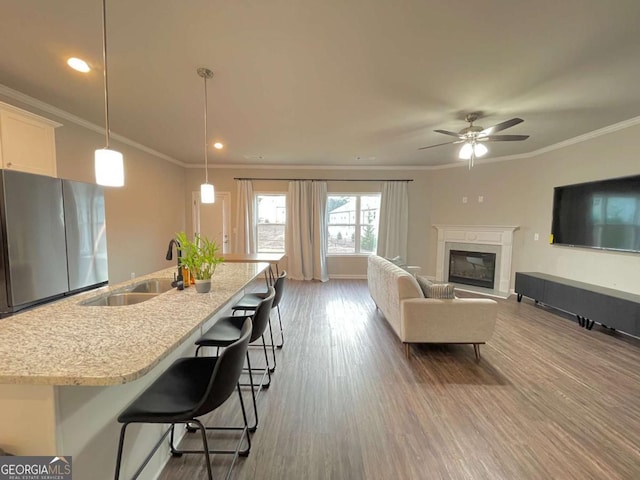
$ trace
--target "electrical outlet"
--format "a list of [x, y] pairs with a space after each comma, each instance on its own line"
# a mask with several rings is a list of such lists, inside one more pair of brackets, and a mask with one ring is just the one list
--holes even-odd
[[131, 272], [130, 274], [130, 278], [133, 279], [135, 278], [135, 272]]
[[478, 203], [483, 203], [484, 199], [484, 197], [482, 196], [478, 196]]
[[540, 234], [536, 233], [534, 235], [534, 241], [538, 241], [539, 239], [539, 235]]
[[468, 203], [468, 197], [464, 196], [462, 198], [462, 203], [464, 204]]

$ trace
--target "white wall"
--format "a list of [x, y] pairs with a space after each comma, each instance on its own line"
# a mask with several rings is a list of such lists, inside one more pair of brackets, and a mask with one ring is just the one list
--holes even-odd
[[[640, 267], [640, 254], [613, 252], [548, 245], [551, 223], [553, 190], [555, 186], [640, 173], [640, 126], [634, 126], [528, 159], [477, 164], [471, 171], [466, 166], [434, 170], [402, 170], [398, 171], [307, 169], [248, 169], [210, 168], [209, 176], [218, 190], [232, 192], [231, 225], [235, 225], [235, 177], [282, 178], [379, 179], [390, 178], [410, 178], [410, 228], [408, 242], [408, 262], [422, 267], [425, 274], [435, 276], [435, 266], [437, 235], [433, 224], [520, 225], [514, 236], [514, 253], [511, 288], [517, 271], [539, 271], [640, 294], [640, 281], [636, 280]], [[366, 259], [362, 257], [333, 257], [328, 260], [329, 274], [336, 276], [363, 276], [366, 272]], [[329, 181], [329, 192], [357, 192], [380, 191], [380, 182], [343, 182]], [[185, 201], [189, 202], [191, 191], [197, 191], [204, 178], [203, 169], [187, 169], [185, 185]], [[286, 192], [288, 182], [254, 181], [254, 191]], [[462, 204], [462, 196], [468, 196], [468, 204]], [[191, 222], [189, 213], [186, 223], [190, 232]], [[539, 234], [539, 241], [533, 241], [534, 232]], [[477, 201], [479, 195], [484, 197], [483, 204]]]
[[[519, 225], [514, 238], [514, 257], [511, 289], [515, 271], [537, 271], [640, 294], [638, 275], [640, 271], [640, 254], [612, 252], [580, 248], [548, 245], [552, 216], [553, 188], [557, 186], [629, 175], [640, 174], [640, 126], [635, 126], [528, 159], [481, 164], [468, 171], [466, 167], [432, 171], [430, 193], [431, 219], [434, 224]], [[427, 271], [434, 275], [436, 230], [431, 229]], [[478, 203], [477, 198], [481, 194], [484, 198], [484, 203]], [[462, 203], [462, 196], [468, 196], [468, 204]], [[539, 241], [534, 241], [534, 233], [539, 233]]]

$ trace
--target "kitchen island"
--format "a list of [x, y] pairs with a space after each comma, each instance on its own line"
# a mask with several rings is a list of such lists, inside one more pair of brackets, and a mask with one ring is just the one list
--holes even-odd
[[[147, 280], [173, 277], [176, 268], [167, 269], [116, 285], [94, 290], [0, 320], [0, 447], [18, 455], [64, 455], [73, 457], [74, 479], [112, 478], [119, 427], [115, 419], [128, 403], [176, 359], [193, 353], [193, 341], [212, 324], [231, 302], [242, 294], [245, 288], [269, 266], [265, 263], [223, 263], [216, 269], [210, 294], [198, 294], [193, 287], [180, 291], [173, 289], [137, 304], [120, 306], [82, 306], [88, 300], [131, 289]], [[145, 425], [136, 427], [135, 445], [128, 443], [123, 474], [130, 475], [147, 446], [152, 445], [162, 430], [161, 426]], [[159, 452], [148, 469], [148, 478], [153, 478], [167, 459]]]

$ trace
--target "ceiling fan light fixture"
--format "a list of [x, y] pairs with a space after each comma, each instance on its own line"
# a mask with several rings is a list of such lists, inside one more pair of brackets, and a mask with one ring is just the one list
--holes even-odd
[[459, 155], [459, 159], [464, 160], [470, 160], [472, 156], [475, 157], [482, 157], [488, 153], [488, 148], [484, 145], [480, 143], [472, 142], [465, 142], [460, 150]]
[[453, 144], [463, 144], [458, 153], [459, 160], [469, 160], [469, 168], [473, 167], [475, 158], [484, 157], [489, 151], [484, 142], [501, 141], [522, 141], [528, 139], [530, 135], [494, 135], [496, 133], [512, 127], [523, 122], [521, 118], [514, 118], [502, 122], [487, 128], [474, 125], [474, 122], [483, 116], [482, 112], [471, 112], [464, 118], [470, 125], [457, 132], [439, 129], [434, 132], [457, 138], [457, 140], [421, 147], [417, 150], [431, 149], [430, 148]]

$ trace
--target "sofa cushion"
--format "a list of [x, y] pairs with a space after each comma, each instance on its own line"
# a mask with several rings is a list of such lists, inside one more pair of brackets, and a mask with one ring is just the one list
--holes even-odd
[[422, 290], [425, 298], [446, 299], [451, 299], [455, 298], [455, 289], [453, 284], [445, 283], [434, 283], [424, 276], [417, 276], [416, 279]]
[[433, 284], [429, 287], [426, 295], [425, 296], [426, 298], [443, 299], [455, 299], [455, 289], [453, 284], [444, 283], [446, 284]]
[[418, 283], [419, 284], [425, 298], [427, 297], [427, 292], [429, 288], [433, 283], [427, 277], [420, 275], [416, 275], [415, 277]]

